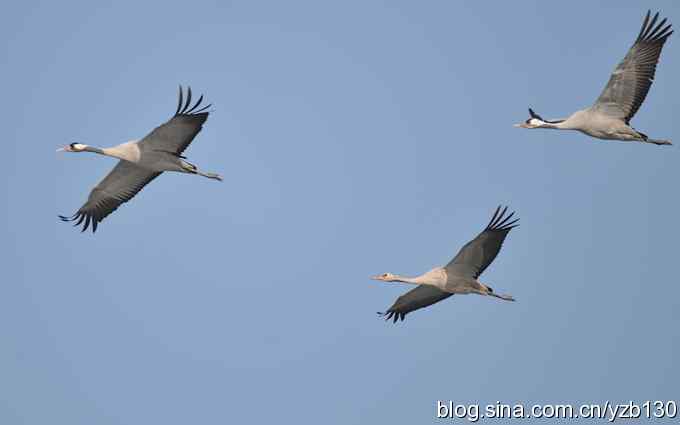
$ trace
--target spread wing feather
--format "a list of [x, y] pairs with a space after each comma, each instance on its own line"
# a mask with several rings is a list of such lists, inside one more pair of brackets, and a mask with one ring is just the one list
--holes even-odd
[[670, 23], [666, 26], [667, 18], [656, 24], [659, 15], [658, 11], [650, 21], [651, 11], [648, 11], [638, 36], [628, 53], [615, 69], [602, 93], [593, 105], [593, 109], [623, 120], [628, 123], [638, 110], [645, 99], [654, 80], [656, 68], [664, 43], [673, 32]]
[[93, 233], [95, 232], [99, 223], [122, 204], [130, 200], [145, 186], [161, 173], [148, 171], [130, 162], [121, 160], [113, 169], [91, 192], [86, 203], [71, 217], [59, 216], [63, 221], [75, 221], [75, 227], [84, 222], [82, 232], [88, 229], [91, 223]]
[[403, 321], [406, 315], [411, 312], [432, 305], [449, 297], [454, 294], [444, 292], [433, 286], [425, 285], [420, 285], [397, 298], [394, 304], [384, 313], [380, 312], [379, 315], [384, 316], [386, 321], [392, 319], [394, 324], [399, 320]]
[[499, 252], [506, 237], [511, 229], [518, 226], [519, 219], [511, 220], [515, 213], [513, 212], [506, 216], [507, 207], [501, 209], [500, 205], [496, 210], [492, 218], [486, 228], [474, 239], [466, 244], [450, 262], [445, 267], [447, 273], [460, 276], [477, 279], [483, 272], [494, 260]]
[[195, 104], [191, 105], [192, 95], [191, 87], [187, 87], [187, 92], [186, 101], [184, 101], [182, 88], [180, 85], [178, 104], [175, 115], [168, 121], [152, 131], [139, 142], [140, 149], [145, 150], [152, 150], [168, 152], [180, 156], [201, 130], [203, 125], [208, 118], [209, 112], [203, 112], [211, 106], [210, 104], [199, 108], [203, 100], [203, 96], [199, 97]]

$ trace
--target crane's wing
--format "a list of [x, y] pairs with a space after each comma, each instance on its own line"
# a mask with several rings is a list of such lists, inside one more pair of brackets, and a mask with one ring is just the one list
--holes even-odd
[[191, 106], [192, 95], [191, 88], [188, 86], [187, 93], [186, 102], [184, 102], [182, 88], [180, 85], [178, 105], [175, 115], [168, 121], [155, 129], [141, 140], [138, 144], [141, 149], [167, 152], [175, 155], [180, 156], [193, 140], [196, 135], [201, 131], [203, 125], [208, 117], [209, 113], [204, 111], [211, 106], [210, 104], [198, 109], [203, 99], [202, 95], [195, 104]]
[[398, 297], [394, 304], [385, 312], [377, 314], [384, 316], [386, 320], [392, 319], [395, 324], [399, 319], [403, 321], [406, 315], [413, 311], [429, 306], [447, 298], [454, 294], [444, 292], [433, 286], [425, 285], [420, 285], [415, 288]]
[[76, 221], [75, 226], [80, 225], [84, 220], [83, 233], [92, 223], [92, 231], [95, 232], [99, 223], [122, 204], [130, 200], [145, 186], [162, 173], [152, 172], [137, 166], [130, 162], [121, 160], [105, 178], [92, 190], [86, 203], [71, 217], [59, 216], [64, 221]]
[[455, 275], [477, 279], [486, 268], [493, 262], [501, 248], [502, 244], [510, 230], [517, 226], [518, 219], [510, 221], [514, 214], [514, 212], [506, 216], [507, 207], [501, 209], [500, 205], [496, 210], [491, 220], [485, 229], [474, 239], [466, 244], [450, 262], [445, 267], [447, 273]]
[[673, 32], [670, 23], [664, 27], [667, 19], [664, 19], [655, 26], [660, 13], [656, 12], [650, 23], [650, 11], [648, 11], [637, 39], [626, 55], [613, 72], [607, 85], [593, 106], [593, 109], [623, 120], [628, 123], [644, 101], [654, 79], [656, 67], [663, 46], [667, 39]]

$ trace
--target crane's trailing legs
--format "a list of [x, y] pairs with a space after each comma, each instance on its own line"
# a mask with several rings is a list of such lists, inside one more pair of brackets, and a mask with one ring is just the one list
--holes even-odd
[[207, 172], [203, 172], [198, 169], [195, 165], [188, 162], [184, 160], [181, 160], [181, 165], [184, 171], [188, 173], [195, 174], [220, 181], [224, 181], [223, 180], [222, 176], [216, 173]]
[[512, 296], [508, 294], [496, 294], [491, 287], [488, 286], [479, 282], [480, 286], [481, 284], [482, 290], [479, 295], [486, 295], [491, 296], [507, 301], [516, 301], [513, 296]]
[[672, 145], [671, 141], [668, 140], [654, 139], [649, 138], [646, 134], [644, 134], [637, 130], [633, 129], [636, 133], [638, 133], [641, 138], [639, 141], [646, 143], [651, 143], [657, 145]]

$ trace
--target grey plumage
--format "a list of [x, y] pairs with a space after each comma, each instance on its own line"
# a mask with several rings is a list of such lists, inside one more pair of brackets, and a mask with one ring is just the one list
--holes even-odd
[[122, 204], [130, 200], [149, 183], [162, 173], [158, 172], [151, 172], [143, 168], [138, 167], [127, 161], [120, 160], [114, 168], [91, 192], [86, 203], [71, 217], [59, 216], [62, 221], [74, 221], [74, 227], [84, 222], [82, 232], [88, 229], [91, 223], [93, 233], [97, 231], [98, 224], [106, 217], [113, 212]]
[[222, 180], [218, 174], [200, 172], [196, 166], [185, 161], [185, 157], [181, 155], [201, 130], [209, 114], [206, 110], [211, 104], [198, 109], [203, 99], [203, 95], [192, 105], [191, 100], [192, 96], [191, 87], [187, 89], [186, 101], [183, 100], [183, 91], [180, 85], [178, 106], [174, 116], [168, 121], [155, 129], [138, 142], [129, 142], [110, 148], [101, 149], [74, 143], [62, 149], [71, 152], [92, 152], [121, 159], [110, 173], [92, 190], [86, 203], [71, 217], [59, 216], [64, 221], [75, 221], [76, 226], [83, 224], [83, 233], [91, 225], [94, 233], [102, 220], [114, 211], [122, 204], [130, 200], [149, 183], [163, 172], [168, 171], [196, 174], [215, 179]]
[[408, 313], [432, 305], [453, 295], [454, 294], [445, 292], [433, 286], [424, 285], [420, 285], [415, 288], [398, 297], [392, 306], [384, 312], [377, 312], [387, 320], [392, 319], [394, 324], [399, 320], [403, 321]]
[[544, 119], [529, 108], [530, 118], [516, 126], [529, 129], [538, 128], [576, 130], [593, 137], [606, 140], [636, 141], [661, 145], [671, 145], [670, 141], [653, 139], [630, 126], [630, 121], [645, 100], [655, 76], [656, 68], [661, 51], [669, 36], [673, 33], [671, 24], [664, 19], [657, 23], [659, 16], [658, 12], [651, 18], [651, 11], [648, 11], [636, 40], [624, 58], [616, 67], [603, 91], [591, 107], [574, 113], [566, 119], [549, 121]]
[[191, 106], [192, 94], [191, 87], [188, 87], [186, 102], [183, 103], [182, 90], [180, 86], [178, 105], [176, 112], [172, 119], [156, 128], [138, 143], [143, 150], [154, 151], [167, 152], [180, 157], [196, 136], [201, 130], [203, 125], [209, 116], [209, 112], [203, 112], [213, 105], [209, 104], [197, 110], [203, 99], [202, 94], [193, 106]]
[[481, 295], [489, 295], [512, 301], [512, 297], [496, 295], [491, 288], [475, 281], [494, 260], [501, 249], [502, 245], [510, 230], [517, 226], [518, 219], [512, 220], [514, 212], [506, 216], [507, 206], [503, 209], [499, 206], [486, 227], [476, 238], [464, 245], [453, 259], [444, 268], [436, 268], [418, 277], [412, 279], [386, 273], [373, 278], [377, 280], [404, 282], [419, 285], [413, 289], [400, 296], [388, 310], [380, 314], [387, 320], [403, 320], [408, 313], [429, 306], [445, 299], [456, 293], [477, 293]]
[[474, 239], [466, 244], [451, 261], [447, 264], [445, 268], [447, 272], [476, 279], [480, 276], [493, 261], [498, 254], [506, 237], [510, 230], [518, 226], [519, 219], [511, 220], [515, 213], [513, 212], [506, 216], [507, 206], [502, 209], [498, 207], [489, 223], [484, 230]]
[[648, 11], [638, 36], [634, 43], [624, 58], [617, 66], [610, 78], [605, 88], [593, 106], [593, 109], [619, 119], [623, 119], [625, 123], [629, 123], [630, 119], [634, 116], [645, 99], [654, 80], [656, 68], [662, 49], [667, 39], [673, 32], [670, 23], [665, 26], [667, 19], [665, 18], [655, 26], [659, 16], [658, 11], [650, 21], [651, 11]]

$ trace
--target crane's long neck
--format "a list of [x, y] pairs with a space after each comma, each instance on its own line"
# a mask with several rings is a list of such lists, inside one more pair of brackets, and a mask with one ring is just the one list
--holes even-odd
[[106, 150], [101, 148], [90, 146], [85, 147], [83, 150], [83, 151], [89, 152], [96, 153], [101, 155], [112, 156], [112, 155], [106, 153], [105, 151]]
[[584, 115], [584, 111], [577, 111], [565, 118], [549, 120], [549, 121], [542, 120], [541, 128], [547, 128], [563, 130], [578, 130], [582, 128], [585, 122], [587, 122], [587, 115]]
[[568, 119], [561, 119], [557, 120], [553, 120], [549, 122], [545, 121], [543, 121], [541, 126], [542, 128], [555, 129], [559, 129], [563, 130], [568, 129], [572, 129], [568, 122]]
[[427, 283], [423, 281], [423, 275], [415, 277], [409, 277], [397, 275], [395, 275], [395, 281], [413, 284], [416, 285], [420, 285], [425, 283]]
[[108, 148], [101, 148], [90, 146], [85, 147], [83, 150], [89, 152], [111, 157], [132, 162], [137, 162], [139, 159], [139, 149], [135, 146], [130, 149], [131, 145], [127, 144], [122, 144], [124, 145], [120, 145]]

